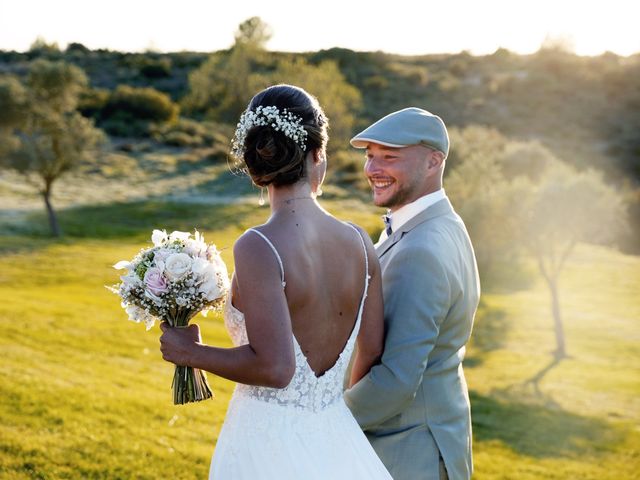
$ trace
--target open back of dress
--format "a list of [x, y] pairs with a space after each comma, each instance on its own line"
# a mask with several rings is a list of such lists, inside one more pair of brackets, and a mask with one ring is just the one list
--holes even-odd
[[[218, 480], [231, 479], [391, 479], [343, 401], [343, 381], [359, 330], [368, 286], [369, 270], [365, 243], [356, 228], [351, 226], [357, 233], [362, 243], [365, 266], [362, 295], [355, 324], [345, 345], [334, 365], [319, 376], [312, 370], [294, 334], [295, 372], [289, 385], [283, 389], [238, 384], [232, 397], [211, 465], [210, 477]], [[225, 324], [235, 346], [249, 343], [243, 315], [228, 298], [224, 313]], [[286, 283], [282, 261], [274, 245], [259, 231], [253, 230], [267, 242], [277, 258], [281, 269], [283, 288]]]

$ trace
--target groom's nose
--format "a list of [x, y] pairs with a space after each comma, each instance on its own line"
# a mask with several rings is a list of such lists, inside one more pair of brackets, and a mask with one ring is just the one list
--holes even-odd
[[364, 171], [365, 175], [370, 176], [380, 171], [379, 162], [376, 155], [368, 155], [364, 165]]

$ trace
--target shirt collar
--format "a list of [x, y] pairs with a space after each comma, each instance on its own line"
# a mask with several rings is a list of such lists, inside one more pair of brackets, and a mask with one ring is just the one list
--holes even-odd
[[432, 205], [441, 200], [447, 198], [444, 189], [441, 189], [423, 196], [412, 202], [403, 206], [394, 212], [388, 214], [391, 218], [391, 226], [393, 231], [397, 231], [400, 227], [417, 215]]

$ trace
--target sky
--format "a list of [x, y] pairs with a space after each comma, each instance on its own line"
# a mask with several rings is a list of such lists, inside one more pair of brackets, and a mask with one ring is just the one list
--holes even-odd
[[220, 1], [212, 0], [34, 0], [0, 0], [0, 50], [25, 51], [39, 37], [64, 49], [71, 42], [79, 42], [92, 49], [102, 48], [123, 51], [213, 51], [231, 47], [238, 24], [250, 17], [258, 16], [271, 27], [273, 35], [267, 46], [268, 50], [304, 52], [339, 47], [360, 51], [381, 51], [406, 55], [467, 52], [477, 55], [489, 54], [501, 47], [521, 54], [534, 53], [546, 39], [559, 40], [580, 55], [598, 55], [606, 51], [626, 56], [640, 51], [640, 2], [633, 0], [582, 1], [572, 0], [372, 0], [323, 0], [245, 0]]

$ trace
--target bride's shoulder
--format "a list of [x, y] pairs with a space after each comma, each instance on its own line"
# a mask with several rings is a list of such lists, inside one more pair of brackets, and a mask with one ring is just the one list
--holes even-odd
[[369, 263], [372, 269], [375, 270], [377, 269], [378, 260], [373, 242], [368, 232], [362, 227], [354, 223], [344, 221], [346, 222], [342, 222], [346, 228], [350, 230], [352, 235], [354, 234], [354, 230], [356, 230], [360, 236], [365, 246]]
[[238, 255], [249, 254], [256, 250], [261, 251], [262, 247], [268, 248], [264, 238], [264, 234], [256, 227], [251, 227], [241, 234], [235, 242], [233, 248], [234, 256]]
[[269, 277], [274, 276], [281, 277], [282, 271], [280, 256], [275, 249], [266, 236], [262, 237], [258, 230], [249, 229], [240, 236], [236, 241], [233, 248], [234, 262], [236, 271], [247, 278], [249, 272], [251, 277]]
[[343, 223], [350, 231], [356, 230], [362, 238], [368, 250], [369, 248], [373, 249], [373, 242], [368, 232], [364, 228], [357, 224], [350, 222], [344, 221]]

